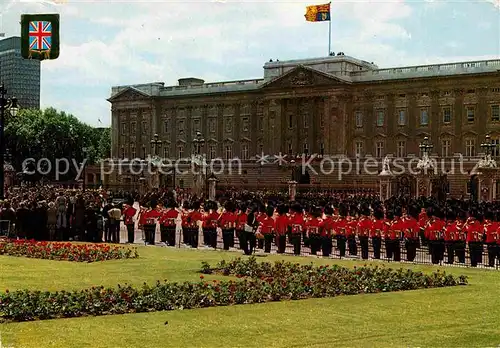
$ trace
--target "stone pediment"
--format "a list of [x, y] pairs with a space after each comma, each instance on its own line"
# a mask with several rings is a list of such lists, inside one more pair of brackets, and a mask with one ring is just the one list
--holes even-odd
[[132, 101], [143, 100], [150, 97], [149, 95], [135, 88], [131, 87], [129, 87], [119, 92], [108, 99], [109, 102], [114, 103], [112, 102], [123, 101]]
[[303, 66], [299, 66], [286, 73], [264, 84], [261, 88], [295, 88], [317, 86], [344, 86], [352, 83], [335, 76], [310, 68]]

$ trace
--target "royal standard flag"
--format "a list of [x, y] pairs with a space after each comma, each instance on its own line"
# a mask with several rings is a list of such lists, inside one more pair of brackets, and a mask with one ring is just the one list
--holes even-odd
[[320, 5], [307, 6], [306, 9], [305, 20], [311, 22], [330, 21], [330, 3], [326, 4]]
[[59, 14], [26, 14], [21, 16], [21, 54], [26, 59], [36, 59], [40, 60], [49, 59], [56, 59], [59, 55]]

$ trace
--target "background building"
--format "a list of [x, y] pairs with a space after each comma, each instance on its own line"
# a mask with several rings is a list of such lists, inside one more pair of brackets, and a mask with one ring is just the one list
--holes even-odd
[[[427, 137], [433, 145], [430, 156], [442, 158], [445, 164], [439, 175], [447, 174], [447, 186], [454, 195], [467, 194], [470, 180], [468, 173], [476, 163], [481, 150], [480, 145], [488, 133], [498, 145], [500, 137], [500, 60], [469, 62], [382, 69], [371, 63], [341, 54], [334, 56], [313, 59], [267, 62], [264, 66], [264, 78], [250, 80], [209, 83], [197, 78], [180, 78], [178, 86], [165, 86], [161, 83], [113, 87], [109, 101], [112, 105], [112, 157], [117, 158], [146, 157], [151, 151], [150, 141], [156, 132], [164, 143], [159, 156], [167, 158], [183, 158], [195, 153], [197, 144], [196, 132], [200, 131], [204, 140], [203, 149], [209, 159], [219, 157], [225, 159], [237, 157], [247, 162], [242, 173], [220, 174], [221, 184], [236, 186], [272, 186], [286, 183], [291, 177], [292, 165], [258, 165], [255, 160], [258, 154], [287, 154], [289, 159], [301, 154], [365, 159], [369, 158], [381, 160], [387, 155], [409, 161], [420, 156], [419, 144]], [[376, 187], [378, 178], [357, 168], [339, 178], [336, 171], [332, 174], [310, 173], [310, 183], [322, 186], [357, 187]], [[417, 190], [404, 174], [394, 179], [395, 189]], [[459, 154], [465, 156], [465, 174], [456, 170]], [[175, 180], [189, 186], [192, 179], [177, 176]], [[494, 148], [493, 157], [499, 156], [499, 150]], [[315, 165], [319, 165], [320, 159], [316, 159]]]
[[0, 41], [0, 80], [4, 83], [9, 98], [13, 96], [17, 97], [21, 108], [40, 108], [40, 79], [41, 74], [40, 61], [36, 60], [30, 60], [24, 59], [21, 55], [21, 37], [10, 37]]

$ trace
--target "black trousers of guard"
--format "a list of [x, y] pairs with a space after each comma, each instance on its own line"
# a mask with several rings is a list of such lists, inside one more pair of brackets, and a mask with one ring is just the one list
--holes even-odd
[[155, 237], [156, 225], [145, 225], [143, 226], [145, 238], [145, 242], [149, 244], [154, 245], [155, 243]]
[[263, 249], [264, 247], [264, 239], [258, 239], [257, 242], [257, 248], [259, 249]]
[[313, 255], [317, 255], [317, 254], [321, 249], [321, 238], [319, 234], [311, 234], [308, 239], [309, 239], [309, 242], [311, 250], [311, 254]]
[[410, 262], [412, 262], [414, 261], [416, 257], [416, 253], [417, 249], [419, 243], [417, 239], [408, 239], [405, 241], [406, 255], [406, 260]]
[[223, 245], [223, 249], [228, 251], [232, 244], [234, 245], [234, 229], [223, 229], [222, 231]]
[[276, 238], [277, 248], [277, 252], [278, 254], [282, 254], [285, 253], [286, 249], [287, 237], [286, 235], [278, 235]]
[[392, 245], [393, 259], [393, 260], [397, 262], [401, 261], [401, 244], [399, 239], [394, 239], [396, 240], [391, 240]]
[[477, 267], [478, 263], [482, 263], [483, 248], [483, 244], [480, 242], [469, 242], [469, 250], [471, 265], [473, 267]]
[[164, 243], [166, 243], [166, 226], [162, 225], [160, 225], [160, 241]]
[[293, 246], [294, 251], [294, 255], [300, 255], [301, 251], [301, 239], [302, 235], [299, 233], [292, 233], [291, 238], [291, 243]]
[[305, 247], [309, 247], [311, 246], [310, 242], [310, 238], [307, 236], [306, 232], [302, 232], [302, 237], [303, 243]]
[[419, 233], [420, 239], [422, 242], [421, 241], [422, 246], [426, 246], [428, 245], [428, 241], [426, 237], [425, 236], [424, 230], [422, 228]]
[[345, 257], [346, 253], [346, 237], [343, 235], [338, 235], [336, 236], [337, 242], [337, 249], [339, 250], [340, 256], [341, 257]]
[[357, 256], [358, 252], [358, 249], [355, 236], [353, 235], [351, 235], [347, 237], [348, 249], [350, 256]]
[[367, 236], [360, 236], [359, 238], [361, 251], [361, 255], [363, 260], [367, 260], [369, 255], [369, 237]]
[[164, 242], [169, 246], [175, 246], [176, 242], [176, 226], [164, 226], [165, 240]]
[[270, 233], [266, 234], [264, 234], [264, 252], [266, 253], [270, 253], [271, 251], [272, 243], [274, 236], [274, 234]]
[[333, 246], [332, 239], [332, 237], [330, 236], [322, 236], [321, 238], [320, 236], [322, 253], [324, 257], [328, 257], [331, 255]]
[[498, 244], [494, 243], [488, 243], [487, 247], [488, 255], [488, 266], [491, 267], [495, 267], [495, 262], [499, 255], [499, 249]]
[[255, 248], [256, 242], [256, 237], [254, 233], [252, 232], [243, 231], [241, 235], [242, 241], [242, 248], [244, 252], [245, 255], [251, 255], [253, 252]]
[[454, 252], [458, 259], [458, 262], [461, 263], [465, 263], [465, 258], [466, 242], [464, 241], [455, 241], [454, 244]]
[[432, 264], [439, 264], [439, 262], [443, 260], [442, 251], [443, 253], [444, 247], [444, 242], [440, 240], [429, 240], [429, 249], [431, 256], [431, 260]]
[[182, 227], [183, 244], [187, 245], [191, 245], [191, 243], [192, 243], [190, 238], [191, 238], [190, 228], [186, 227]]
[[238, 246], [241, 251], [242, 249], [242, 243], [241, 239], [242, 233], [245, 231], [238, 229], [236, 229], [236, 237], [238, 241]]
[[198, 228], [191, 228], [189, 229], [189, 233], [190, 237], [189, 238], [190, 242], [190, 246], [193, 248], [198, 248], [199, 230]]
[[393, 253], [394, 245], [393, 241], [389, 239], [385, 239], [386, 259], [392, 259], [393, 257]]
[[203, 231], [204, 242], [206, 243], [205, 245], [215, 249], [217, 248], [217, 233], [216, 228], [204, 228]]
[[454, 263], [455, 255], [455, 249], [456, 243], [453, 241], [445, 241], [446, 255], [447, 253], [447, 259], [446, 263], [448, 264], [452, 264]]
[[381, 238], [379, 237], [373, 237], [372, 240], [372, 244], [374, 252], [374, 259], [380, 259], [381, 255]]
[[133, 224], [127, 224], [126, 226], [128, 239], [128, 243], [133, 244], [135, 240], [135, 225]]

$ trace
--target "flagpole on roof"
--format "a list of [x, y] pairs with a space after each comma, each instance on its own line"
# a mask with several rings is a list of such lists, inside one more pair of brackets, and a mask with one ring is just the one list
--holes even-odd
[[330, 10], [329, 17], [329, 35], [328, 33], [329, 41], [328, 52], [328, 56], [330, 56], [331, 50], [331, 21], [332, 23], [331, 16], [331, 10], [330, 5], [331, 7], [331, 2], [328, 4], [330, 4], [329, 9]]

